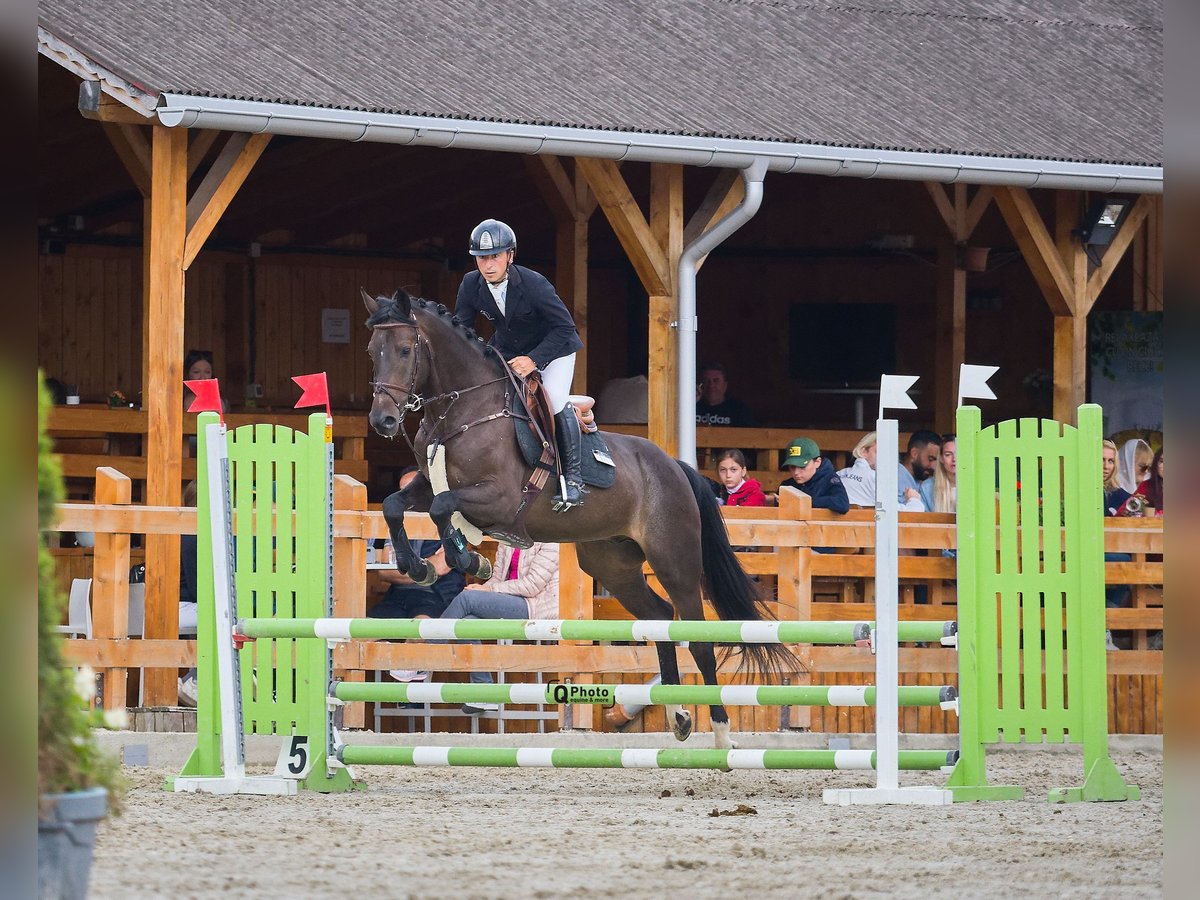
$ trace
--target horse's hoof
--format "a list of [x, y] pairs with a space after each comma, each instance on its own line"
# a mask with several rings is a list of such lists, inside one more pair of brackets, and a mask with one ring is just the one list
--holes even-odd
[[712, 725], [715, 749], [722, 750], [728, 750], [737, 749], [738, 745], [730, 736], [730, 728], [728, 722], [722, 723], [713, 722]]
[[673, 718], [672, 729], [677, 740], [684, 741], [689, 737], [692, 732], [693, 726], [692, 717], [686, 711], [676, 713]]

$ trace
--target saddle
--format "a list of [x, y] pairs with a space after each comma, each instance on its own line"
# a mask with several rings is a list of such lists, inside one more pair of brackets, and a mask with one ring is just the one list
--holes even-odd
[[[514, 383], [517, 387], [512, 406], [516, 437], [526, 463], [535, 469], [535, 478], [544, 474], [542, 485], [549, 476], [557, 477], [562, 474], [555, 436], [554, 416], [550, 408], [549, 399], [539, 378], [536, 373], [523, 381], [514, 377]], [[582, 434], [582, 456], [581, 477], [586, 485], [602, 489], [610, 487], [615, 483], [615, 463], [595, 421], [592, 411], [594, 399], [584, 395], [570, 395], [569, 400], [580, 422]], [[521, 416], [522, 411], [527, 415], [527, 419]]]

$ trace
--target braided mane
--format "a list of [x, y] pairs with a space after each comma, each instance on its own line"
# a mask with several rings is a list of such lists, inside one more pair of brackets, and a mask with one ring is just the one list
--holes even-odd
[[[488, 345], [477, 334], [474, 329], [458, 320], [444, 304], [407, 295], [411, 308], [417, 308], [436, 316], [443, 322], [452, 328], [454, 332], [473, 345], [486, 357], [499, 355], [489, 354]], [[399, 295], [403, 292], [400, 288], [392, 297], [379, 296], [375, 298], [378, 305], [376, 312], [367, 319], [366, 323], [368, 327], [391, 322], [403, 322], [412, 320], [400, 311]]]

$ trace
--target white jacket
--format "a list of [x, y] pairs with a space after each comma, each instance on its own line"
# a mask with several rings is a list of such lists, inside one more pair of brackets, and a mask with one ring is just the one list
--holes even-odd
[[[840, 470], [836, 473], [845, 488], [851, 505], [874, 508], [876, 503], [876, 473], [863, 458], [856, 458], [852, 466]], [[910, 512], [922, 512], [927, 510], [922, 498], [917, 497], [899, 505], [899, 511]]]
[[517, 578], [511, 581], [506, 580], [514, 548], [504, 544], [498, 546], [493, 572], [486, 583], [490, 590], [523, 597], [527, 600], [530, 619], [559, 619], [559, 567], [560, 545], [556, 543], [534, 543], [529, 549], [521, 551], [517, 565]]

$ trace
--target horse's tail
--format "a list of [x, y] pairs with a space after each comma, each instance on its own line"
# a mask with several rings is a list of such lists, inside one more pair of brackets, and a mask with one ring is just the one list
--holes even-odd
[[[697, 502], [700, 518], [703, 586], [720, 620], [761, 620], [774, 618], [764, 601], [756, 584], [744, 570], [731, 545], [723, 517], [706, 480], [688, 464], [676, 460], [687, 478]], [[775, 674], [796, 669], [797, 660], [782, 644], [739, 644], [726, 646], [742, 651], [741, 667], [760, 674]]]

